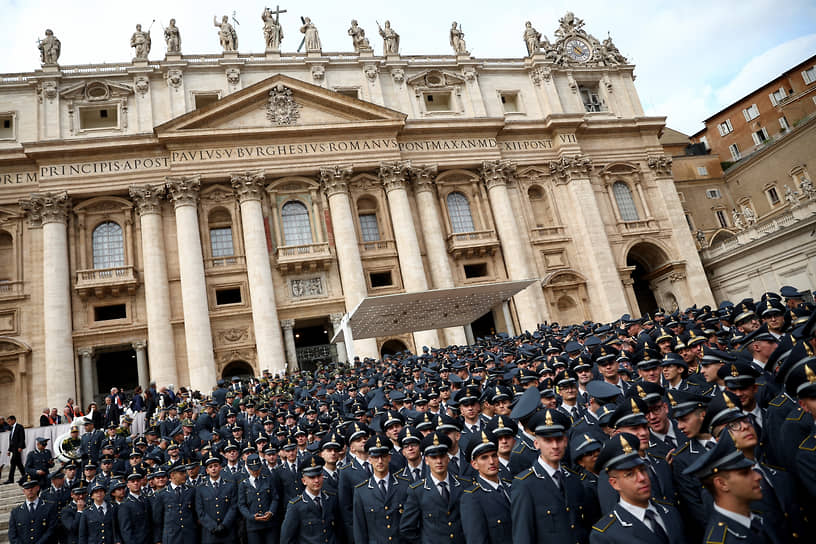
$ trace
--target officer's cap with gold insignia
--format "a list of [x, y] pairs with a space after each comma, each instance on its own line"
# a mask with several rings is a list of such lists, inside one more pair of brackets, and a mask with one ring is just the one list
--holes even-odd
[[410, 426], [405, 426], [399, 434], [398, 440], [401, 447], [405, 447], [406, 445], [414, 443], [419, 445], [422, 437], [418, 430]]
[[21, 483], [21, 486], [25, 489], [33, 488], [33, 487], [41, 485], [37, 479], [32, 478], [30, 474], [28, 475], [27, 475], [25, 480]]
[[310, 456], [302, 461], [298, 466], [298, 470], [303, 476], [312, 477], [320, 475], [322, 472], [325, 462], [323, 458], [318, 456]]
[[638, 437], [630, 433], [623, 432], [613, 436], [603, 444], [595, 465], [596, 472], [603, 470], [626, 470], [645, 463], [639, 454], [640, 442]]
[[708, 404], [705, 417], [702, 423], [702, 431], [711, 433], [719, 426], [735, 421], [746, 418], [747, 414], [743, 410], [742, 404], [738, 396], [732, 392], [727, 390], [723, 390], [715, 395]]
[[742, 451], [737, 448], [730, 433], [722, 433], [722, 435], [714, 447], [701, 455], [697, 456], [696, 460], [682, 472], [686, 475], [692, 475], [703, 481], [724, 471], [738, 470], [753, 467], [754, 463], [743, 456]]
[[567, 415], [557, 410], [546, 409], [538, 412], [533, 416], [529, 422], [528, 427], [533, 431], [536, 436], [547, 437], [556, 437], [565, 436], [571, 425], [571, 420]]
[[487, 430], [469, 434], [469, 439], [465, 450], [466, 458], [469, 462], [477, 458], [481, 455], [486, 453], [493, 452], [498, 450], [498, 444], [495, 436], [488, 430]]
[[452, 445], [451, 441], [444, 432], [438, 431], [430, 433], [422, 439], [420, 446], [425, 456], [433, 456], [446, 455]]
[[647, 424], [645, 415], [648, 410], [647, 403], [638, 396], [630, 396], [622, 401], [615, 410], [610, 418], [609, 425], [614, 428], [632, 427]]
[[816, 360], [807, 360], [802, 364], [794, 368], [790, 373], [786, 382], [786, 388], [790, 391], [795, 392], [796, 396], [800, 398], [816, 398]]
[[368, 439], [365, 444], [365, 450], [370, 456], [375, 457], [385, 456], [390, 454], [391, 447], [392, 445], [390, 439], [383, 435], [375, 434]]

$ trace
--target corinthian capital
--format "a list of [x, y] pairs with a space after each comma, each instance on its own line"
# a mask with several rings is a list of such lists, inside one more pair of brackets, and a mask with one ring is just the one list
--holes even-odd
[[381, 162], [379, 169], [379, 177], [387, 193], [396, 189], [404, 189], [406, 185], [410, 168], [410, 161], [396, 161], [392, 162]]
[[240, 202], [256, 200], [260, 202], [265, 184], [265, 176], [263, 171], [250, 171], [243, 173], [231, 174], [231, 182], [235, 195]]
[[567, 183], [573, 179], [585, 179], [589, 178], [592, 168], [592, 161], [588, 156], [579, 154], [570, 156], [565, 155], [556, 160], [549, 163], [550, 172], [560, 183]]
[[150, 214], [161, 214], [161, 201], [164, 197], [166, 190], [165, 184], [147, 184], [139, 186], [130, 186], [129, 191], [130, 196], [136, 205], [137, 212], [140, 216]]
[[169, 195], [176, 208], [187, 205], [196, 206], [198, 201], [200, 189], [200, 176], [195, 176], [187, 177], [166, 177], [166, 184]]
[[672, 158], [665, 155], [660, 155], [658, 156], [651, 156], [647, 158], [647, 163], [650, 168], [655, 171], [656, 176], [661, 177], [672, 177]]
[[348, 190], [348, 183], [353, 171], [353, 166], [342, 167], [338, 166], [320, 167], [320, 177], [323, 189], [327, 196], [331, 196], [338, 193], [346, 193]]
[[480, 174], [485, 185], [489, 190], [493, 187], [506, 184], [515, 176], [516, 166], [513, 162], [506, 160], [499, 160], [495, 161], [483, 161], [480, 171]]
[[429, 165], [423, 165], [411, 166], [410, 169], [411, 177], [413, 178], [414, 188], [416, 192], [425, 191], [433, 191], [438, 170], [436, 164]]
[[28, 216], [30, 226], [35, 227], [49, 223], [66, 223], [68, 213], [71, 207], [71, 200], [66, 191], [56, 193], [34, 193], [30, 195], [29, 199], [22, 199], [18, 203]]

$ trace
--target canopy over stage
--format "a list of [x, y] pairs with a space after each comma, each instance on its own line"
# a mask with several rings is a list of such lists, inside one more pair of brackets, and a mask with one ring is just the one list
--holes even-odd
[[349, 360], [353, 360], [353, 340], [389, 336], [411, 332], [467, 325], [538, 280], [530, 279], [416, 292], [370, 297], [365, 298], [349, 313], [344, 316], [340, 329], [332, 339], [332, 343], [345, 342]]

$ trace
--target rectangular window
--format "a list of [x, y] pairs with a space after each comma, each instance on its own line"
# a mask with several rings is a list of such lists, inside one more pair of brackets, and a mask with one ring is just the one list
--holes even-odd
[[779, 102], [783, 100], [787, 96], [786, 92], [784, 88], [780, 87], [778, 90], [771, 93], [769, 95], [770, 100], [773, 106], [777, 106]]
[[740, 159], [741, 155], [738, 147], [737, 144], [733, 144], [729, 145], [729, 150], [731, 154], [734, 161], [736, 161]]
[[705, 166], [698, 166], [697, 169], [697, 174], [700, 176], [707, 176], [708, 174], [707, 167]]
[[518, 92], [500, 92], [500, 98], [502, 105], [504, 113], [520, 113], [521, 111], [519, 97]]
[[790, 127], [785, 117], [781, 117], [778, 119], [780, 127], [783, 132], [790, 130]]
[[721, 198], [721, 195], [719, 189], [713, 188], [715, 189], [710, 189], [706, 190], [706, 197], [710, 199], [717, 199]]
[[760, 145], [768, 140], [768, 135], [766, 130], [764, 127], [759, 130], [753, 133], [752, 136], [755, 145]]
[[718, 128], [720, 136], [724, 136], [732, 132], [733, 128], [731, 123], [729, 119], [727, 119], [723, 122], [718, 124]]
[[241, 292], [240, 288], [230, 288], [226, 289], [220, 289], [216, 290], [216, 305], [240, 304], [242, 300]]
[[600, 96], [597, 86], [593, 87], [579, 86], [579, 91], [584, 105], [587, 112], [599, 112], [607, 110]]
[[113, 305], [99, 306], [94, 307], [94, 321], [103, 321], [120, 319], [124, 319], [127, 317], [126, 306], [125, 304], [117, 304]]
[[209, 105], [219, 100], [219, 92], [203, 92], [201, 93], [195, 93], [194, 96], [195, 109], [199, 109]]
[[210, 234], [211, 248], [213, 260], [213, 266], [222, 266], [235, 264], [235, 259], [229, 258], [218, 258], [221, 257], [232, 257], [234, 254], [234, 248], [231, 227], [210, 228]]
[[715, 213], [717, 219], [719, 224], [721, 228], [727, 228], [728, 224], [726, 216], [724, 211], [722, 210], [716, 210]]
[[0, 115], [0, 140], [9, 139], [15, 139], [14, 122], [14, 114], [10, 113], [4, 113]]
[[[803, 79], [806, 85], [812, 83], [816, 80], [816, 66], [814, 66], [802, 72]], [[814, 101], [816, 101], [816, 97], [814, 97]]]
[[391, 273], [391, 271], [384, 272], [375, 272], [369, 273], [370, 284], [372, 288], [387, 287], [392, 286], [393, 284]]
[[425, 109], [429, 112], [447, 112], [452, 111], [451, 104], [451, 92], [436, 93], [428, 93], [424, 94]]
[[743, 109], [743, 114], [746, 120], [746, 121], [750, 121], [754, 119], [759, 116], [759, 112], [756, 104], [752, 104], [749, 108]]
[[372, 242], [381, 240], [379, 231], [376, 214], [362, 214], [359, 216], [361, 235], [363, 242]]
[[473, 264], [466, 264], [463, 266], [464, 272], [466, 278], [472, 278], [483, 277], [488, 276], [487, 263], [475, 263]]
[[775, 205], [779, 203], [780, 199], [777, 191], [775, 187], [772, 187], [766, 190], [766, 194], [771, 205]]
[[80, 126], [80, 130], [107, 129], [115, 129], [119, 127], [118, 110], [118, 106], [104, 106], [102, 107], [90, 107], [80, 108], [79, 114]]

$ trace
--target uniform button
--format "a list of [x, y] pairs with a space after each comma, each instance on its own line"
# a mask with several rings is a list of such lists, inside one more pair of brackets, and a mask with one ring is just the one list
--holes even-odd
[[387, 506], [385, 506], [384, 509], [387, 510], [390, 508]]
[[498, 522], [496, 523], [501, 524], [501, 520], [500, 519], [496, 521]]
[[453, 539], [454, 538], [454, 534], [450, 534], [450, 538]]
[[385, 527], [389, 529], [390, 529], [391, 525], [390, 524]]
[[566, 511], [569, 512], [570, 508], [568, 507], [566, 507]]
[[451, 526], [452, 526], [452, 522], [449, 522], [448, 525]]

